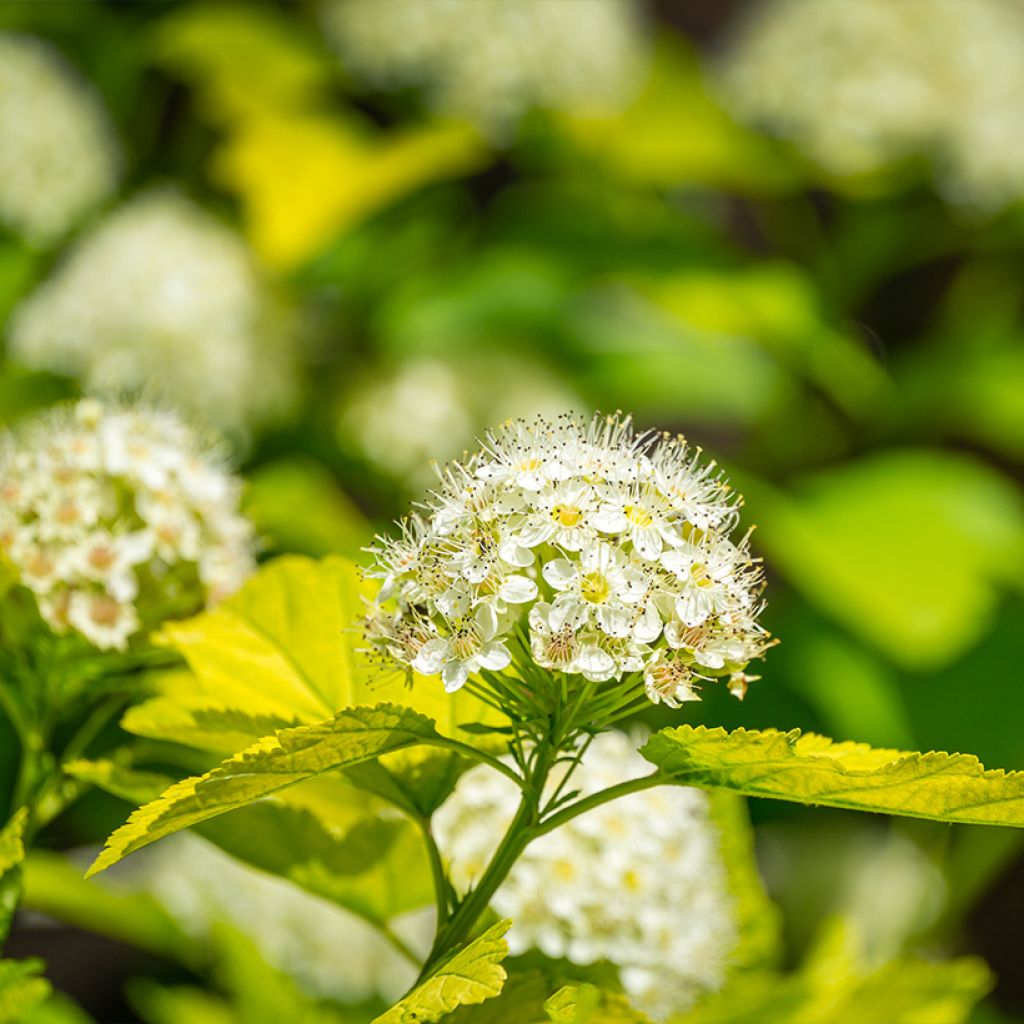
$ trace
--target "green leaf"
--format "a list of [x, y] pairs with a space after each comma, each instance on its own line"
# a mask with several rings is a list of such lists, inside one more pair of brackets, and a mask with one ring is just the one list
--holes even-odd
[[622, 994], [602, 991], [591, 984], [565, 986], [547, 1000], [543, 1005], [549, 1020], [555, 1024], [649, 1024], [649, 1018], [631, 1007], [628, 999]]
[[41, 961], [35, 960], [16, 961], [12, 960], [0, 960], [0, 1024], [16, 1024], [23, 1019], [24, 1014], [47, 999], [51, 992], [51, 986], [47, 980], [39, 976], [43, 968]]
[[[269, 798], [235, 810], [229, 819], [216, 818], [196, 826], [197, 833], [230, 855], [261, 870], [278, 875], [369, 920], [381, 923], [429, 903], [434, 894], [419, 832], [406, 820], [381, 815], [372, 797], [346, 786], [312, 789], [308, 785], [286, 792], [284, 799]], [[65, 766], [66, 773], [138, 806], [157, 798], [174, 780], [154, 773], [136, 771], [112, 761], [77, 761]]]
[[764, 973], [737, 975], [733, 982], [684, 1015], [673, 1019], [680, 1024], [806, 1024], [837, 1020], [845, 1024], [939, 1024], [964, 1024], [974, 1006], [992, 986], [992, 976], [982, 961], [972, 958], [933, 962], [906, 957], [891, 961], [869, 972], [852, 953], [841, 923], [835, 921], [801, 970], [786, 976]]
[[360, 511], [342, 490], [329, 470], [317, 461], [292, 457], [260, 468], [249, 478], [242, 509], [261, 535], [268, 535], [275, 548], [315, 556], [334, 554], [356, 555], [372, 538], [373, 530]]
[[733, 901], [739, 940], [729, 959], [731, 967], [740, 969], [765, 968], [776, 965], [783, 951], [781, 914], [766, 892], [757, 862], [753, 833], [745, 801], [738, 795], [724, 791], [709, 792], [711, 819], [718, 836], [719, 854], [726, 868], [727, 886]]
[[346, 707], [383, 700], [406, 705], [434, 719], [441, 734], [456, 736], [462, 723], [498, 720], [484, 704], [464, 691], [447, 695], [437, 680], [418, 677], [410, 689], [399, 671], [386, 675], [366, 656], [358, 622], [376, 589], [362, 579], [354, 563], [333, 555], [320, 561], [288, 555], [271, 562], [259, 570], [238, 593], [214, 609], [189, 620], [166, 624], [159, 639], [182, 655], [192, 672], [167, 673], [159, 682], [159, 696], [129, 711], [122, 722], [126, 730], [148, 738], [174, 741], [221, 753], [231, 753], [281, 728], [320, 722]]
[[461, 1006], [481, 1003], [500, 994], [506, 979], [506, 972], [499, 962], [507, 956], [508, 946], [503, 937], [511, 925], [511, 921], [501, 921], [459, 950], [397, 1004], [375, 1020], [372, 1024], [431, 1024]]
[[24, 829], [27, 823], [28, 809], [23, 807], [16, 812], [0, 833], [0, 946], [6, 938], [21, 895], [22, 881], [22, 864], [25, 854], [23, 842]]
[[877, 647], [896, 663], [911, 669], [935, 669], [965, 652], [989, 628], [1002, 588], [1019, 585], [1024, 575], [1024, 510], [1018, 490], [999, 473], [969, 457], [934, 451], [904, 450], [874, 455], [801, 479], [786, 496], [761, 483], [734, 474], [734, 484], [745, 493], [749, 506], [758, 508], [760, 545], [774, 566], [812, 601], [848, 628]]
[[159, 799], [134, 812], [127, 823], [110, 837], [106, 847], [90, 869], [90, 875], [109, 867], [128, 854], [164, 836], [238, 808], [325, 773], [373, 759], [385, 753], [413, 745], [441, 740], [432, 721], [408, 708], [385, 704], [345, 709], [324, 723], [284, 730], [262, 739], [203, 776], [187, 779], [172, 786]]
[[951, 822], [1024, 826], [1024, 773], [984, 769], [976, 757], [960, 754], [904, 752], [874, 748], [858, 743], [839, 743], [812, 733], [713, 729], [683, 726], [657, 732], [641, 750], [642, 755], [672, 777], [673, 782], [713, 789], [725, 789], [751, 796]]
[[140, 771], [111, 760], [94, 760], [78, 759], [64, 765], [63, 770], [66, 775], [136, 805], [140, 805], [156, 798], [174, 781], [159, 773]]

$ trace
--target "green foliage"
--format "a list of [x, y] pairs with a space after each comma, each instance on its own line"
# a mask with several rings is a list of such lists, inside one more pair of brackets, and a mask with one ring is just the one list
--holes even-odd
[[549, 1020], [556, 1024], [649, 1024], [648, 1017], [631, 1008], [628, 1000], [620, 994], [604, 992], [594, 986], [585, 984], [565, 986], [547, 1000], [543, 1006]]
[[25, 864], [24, 906], [74, 927], [102, 935], [172, 961], [195, 968], [202, 959], [202, 951], [196, 947], [164, 908], [152, 896], [136, 893], [120, 893], [83, 879], [81, 870], [62, 855], [38, 849], [30, 854]]
[[968, 1019], [972, 1008], [991, 988], [991, 975], [983, 963], [970, 957], [938, 963], [908, 958], [895, 959], [874, 970], [866, 969], [851, 953], [842, 927], [833, 926], [805, 965], [792, 975], [750, 974], [698, 1005], [693, 1011], [673, 1019], [673, 1024], [818, 1024], [823, 1021], [841, 1021], [845, 1024], [874, 1024], [879, 1021], [895, 1024], [961, 1024]]
[[316, 557], [332, 554], [354, 555], [372, 539], [372, 529], [326, 468], [312, 459], [278, 460], [255, 471], [250, 479], [244, 499], [243, 510], [261, 534], [265, 535], [276, 550], [284, 550]]
[[442, 741], [431, 720], [407, 708], [382, 703], [374, 707], [356, 707], [343, 710], [324, 723], [283, 730], [252, 745], [203, 776], [187, 779], [172, 786], [157, 800], [134, 812], [127, 823], [110, 837], [106, 847], [90, 870], [90, 874], [103, 870], [134, 851], [162, 837], [248, 804], [310, 779], [412, 745]]
[[387, 1012], [375, 1019], [374, 1024], [431, 1024], [461, 1006], [481, 1003], [500, 994], [506, 979], [506, 973], [500, 963], [507, 955], [508, 947], [503, 937], [511, 925], [510, 921], [503, 921], [493, 926], [442, 963], [420, 984]]
[[22, 864], [25, 854], [23, 843], [23, 837], [28, 818], [28, 808], [20, 808], [13, 816], [0, 833], [0, 948], [6, 938], [21, 894], [22, 882]]
[[43, 965], [37, 960], [14, 961], [10, 960], [0, 960], [0, 1024], [18, 1024], [28, 1012], [46, 1000], [51, 991], [51, 986], [45, 979], [39, 976]]
[[746, 497], [757, 509], [760, 542], [773, 564], [825, 611], [878, 647], [899, 665], [934, 669], [966, 650], [988, 626], [1002, 586], [1019, 585], [1024, 557], [1024, 507], [1015, 488], [998, 473], [969, 458], [919, 450], [903, 450], [872, 456], [801, 480], [787, 497], [751, 482]]
[[682, 726], [661, 731], [650, 738], [640, 752], [677, 783], [730, 790], [749, 796], [952, 822], [1024, 826], [1024, 773], [984, 769], [976, 757], [960, 754], [903, 752], [873, 748], [859, 743], [838, 743], [814, 734], [789, 733]]
[[214, 609], [184, 622], [167, 623], [159, 638], [185, 658], [191, 673], [170, 673], [159, 680], [160, 695], [128, 711], [123, 723], [128, 731], [151, 738], [179, 742], [220, 753], [230, 753], [281, 728], [319, 722], [348, 706], [385, 700], [409, 706], [433, 719], [443, 735], [459, 736], [459, 724], [493, 719], [486, 706], [465, 692], [447, 695], [436, 680], [417, 679], [411, 688], [404, 686], [404, 678], [398, 671], [385, 676], [367, 657], [358, 624], [365, 601], [375, 590], [363, 581], [355, 564], [337, 556], [319, 560], [287, 555], [264, 566], [239, 592]]

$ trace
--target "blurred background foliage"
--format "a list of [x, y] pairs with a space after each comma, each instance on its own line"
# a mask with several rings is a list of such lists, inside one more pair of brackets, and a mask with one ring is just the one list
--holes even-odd
[[[511, 416], [574, 409], [629, 410], [642, 426], [682, 432], [722, 462], [743, 494], [770, 577], [767, 625], [782, 641], [743, 705], [715, 693], [685, 711], [690, 722], [808, 729], [885, 746], [972, 751], [992, 767], [1024, 767], [1024, 629], [1024, 320], [1024, 169], [1017, 195], [995, 205], [935, 186], [928, 143], [915, 138], [871, 166], [846, 171], [785, 126], [777, 132], [730, 97], [729, 68], [759, 5], [731, 0], [627, 4], [608, 22], [595, 0], [571, 3], [579, 37], [496, 47], [478, 10], [459, 33], [440, 16], [429, 47], [389, 4], [300, 3], [2, 3], [1, 37], [42, 41], [74, 103], [88, 96], [113, 143], [107, 184], [55, 231], [32, 232], [0, 201], [0, 309], [7, 351], [0, 366], [0, 420], [9, 425], [85, 387], [115, 383], [156, 395], [219, 427], [250, 479], [246, 509], [263, 533], [265, 553], [354, 554], [431, 482], [430, 462], [458, 455], [485, 426]], [[859, 927], [874, 965], [906, 949], [983, 954], [1000, 980], [976, 1021], [1021, 1020], [1024, 859], [1017, 834], [753, 806], [763, 869], [783, 912], [791, 962], [830, 940], [822, 922], [839, 913]], [[151, 1022], [301, 1019], [291, 981], [254, 970], [244, 940], [224, 930], [217, 939], [220, 995], [151, 980], [128, 990], [132, 1010]], [[213, 235], [88, 247], [135, 198], [168, 189], [207, 217]], [[56, 979], [97, 1014], [127, 967], [98, 955], [91, 969]], [[95, 841], [118, 816], [98, 801], [63, 822], [52, 843]], [[103, 317], [92, 349], [69, 356], [68, 330], [117, 293], [127, 312]], [[185, 361], [205, 379], [246, 391], [234, 418], [173, 370]], [[773, 59], [806, 73], [809, 93], [826, 73], [811, 51], [778, 51]], [[967, 21], [983, 14], [971, 0], [880, 0], [881, 7], [956, 8]], [[972, 140], [975, 162], [998, 164], [1012, 132]], [[563, 44], [589, 87], [555, 90]], [[13, 940], [59, 964], [52, 943], [27, 929]], [[801, 8], [869, 9], [876, 0], [802, 0]], [[599, 77], [622, 79], [621, 94], [592, 105]], [[51, 215], [43, 164], [29, 196]], [[72, 279], [69, 260], [91, 252], [91, 278]], [[13, 94], [0, 66], [0, 136]], [[133, 961], [132, 971], [176, 979], [173, 969]], [[120, 330], [128, 340], [100, 366], [101, 348]], [[167, 958], [168, 929], [160, 941], [132, 943]], [[41, 106], [33, 132], [59, 131]], [[174, 267], [210, 266], [192, 283]], [[225, 279], [217, 259], [243, 261]], [[262, 392], [284, 396], [262, 411]], [[442, 0], [417, 0], [435, 16]]]

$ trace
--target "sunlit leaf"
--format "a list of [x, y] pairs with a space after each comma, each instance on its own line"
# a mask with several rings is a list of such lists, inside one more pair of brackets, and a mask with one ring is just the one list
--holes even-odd
[[784, 976], [762, 973], [738, 975], [732, 983], [688, 1013], [672, 1018], [673, 1024], [820, 1024], [825, 1021], [841, 1021], [846, 1024], [961, 1024], [969, 1018], [973, 1007], [991, 987], [991, 974], [980, 960], [969, 958], [933, 962], [905, 957], [890, 961], [876, 970], [867, 970], [849, 950], [841, 928], [834, 926], [800, 971]]
[[717, 104], [703, 80], [696, 57], [677, 36], [664, 38], [658, 44], [647, 82], [639, 96], [621, 113], [600, 117], [572, 117], [563, 121], [568, 134], [589, 154], [629, 181], [664, 186], [711, 184], [760, 193], [790, 189], [799, 182], [799, 165], [787, 159], [782, 148], [736, 124]]
[[157, 25], [152, 46], [157, 62], [191, 83], [198, 93], [202, 113], [228, 125], [242, 117], [269, 109], [286, 109], [304, 105], [321, 96], [336, 74], [331, 54], [318, 44], [315, 35], [305, 35], [294, 21], [266, 7], [213, 4], [179, 8]]
[[[282, 797], [265, 799], [233, 811], [229, 819], [214, 818], [194, 827], [198, 834], [238, 860], [288, 880], [371, 921], [382, 922], [431, 902], [433, 891], [420, 835], [410, 821], [380, 814], [372, 797], [351, 787], [307, 785], [288, 790]], [[140, 772], [112, 761], [76, 761], [65, 766], [67, 774], [139, 806], [157, 798], [174, 781], [156, 773]]]
[[753, 832], [744, 800], [732, 793], [714, 790], [709, 794], [711, 819], [717, 833], [719, 854], [726, 869], [727, 887], [733, 902], [733, 912], [738, 934], [738, 943], [729, 956], [730, 967], [742, 969], [761, 968], [776, 965], [782, 952], [782, 921], [778, 910], [767, 894], [757, 863]]
[[621, 994], [605, 992], [590, 984], [565, 986], [547, 1000], [544, 1005], [548, 1019], [555, 1024], [649, 1024], [649, 1018], [631, 1007], [627, 998]]
[[998, 601], [1000, 586], [1018, 585], [1024, 576], [1024, 512], [1017, 490], [995, 471], [967, 457], [925, 450], [899, 450], [868, 457], [800, 480], [786, 496], [753, 481], [737, 479], [759, 521], [758, 541], [774, 568], [834, 617], [907, 668], [936, 668], [966, 650], [986, 630]]
[[127, 823], [108, 839], [107, 845], [90, 870], [91, 875], [112, 865], [128, 854], [164, 836], [241, 807], [318, 776], [413, 745], [441, 741], [431, 720], [405, 707], [382, 704], [375, 707], [349, 707], [323, 723], [284, 730], [263, 739], [230, 758], [204, 776], [187, 779], [171, 787], [160, 798], [134, 812]]
[[738, 792], [748, 796], [954, 822], [1024, 827], [1024, 772], [986, 771], [976, 757], [960, 754], [904, 752], [872, 748], [860, 743], [838, 743], [811, 733], [712, 729], [683, 726], [657, 732], [644, 746], [640, 753], [679, 783]]
[[434, 124], [378, 135], [349, 116], [310, 113], [302, 115], [253, 117], [238, 126], [215, 157], [214, 174], [223, 185], [237, 194], [242, 201], [249, 236], [256, 252], [274, 269], [290, 270], [304, 263], [358, 221], [428, 184], [478, 170], [486, 161], [486, 152], [474, 131], [467, 125], [455, 122]]
[[319, 561], [297, 556], [284, 556], [262, 567], [237, 594], [194, 619], [166, 624], [159, 639], [184, 657], [192, 673], [171, 673], [158, 683], [161, 695], [129, 711], [122, 723], [127, 730], [150, 738], [180, 742], [221, 753], [232, 752], [280, 728], [320, 722], [346, 706], [383, 700], [407, 705], [432, 718], [443, 735], [456, 735], [460, 724], [494, 719], [485, 705], [464, 691], [449, 695], [435, 679], [418, 678], [410, 689], [397, 671], [385, 677], [367, 655], [359, 621], [376, 588], [362, 580], [354, 563], [334, 556]]
[[503, 921], [493, 926], [476, 939], [460, 949], [396, 1005], [375, 1020], [372, 1024], [431, 1024], [463, 1005], [481, 1003], [500, 994], [507, 975], [500, 963], [507, 955], [508, 947], [503, 937], [511, 925], [510, 921]]

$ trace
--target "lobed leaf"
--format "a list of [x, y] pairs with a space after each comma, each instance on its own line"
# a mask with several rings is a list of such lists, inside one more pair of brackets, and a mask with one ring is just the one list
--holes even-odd
[[431, 1024], [461, 1006], [481, 1003], [500, 994], [506, 979], [506, 972], [499, 962], [507, 956], [508, 946], [503, 937], [511, 925], [511, 921], [501, 921], [459, 950], [397, 1004], [375, 1020], [372, 1024]]
[[976, 757], [961, 754], [901, 752], [848, 742], [838, 743], [816, 734], [784, 733], [775, 730], [755, 731], [683, 726], [660, 731], [641, 748], [643, 756], [671, 776], [673, 782], [713, 789], [727, 789], [750, 796], [952, 822], [1024, 827], [1024, 773], [984, 769]]
[[382, 704], [372, 707], [347, 708], [323, 723], [283, 730], [256, 742], [203, 776], [186, 779], [170, 787], [160, 798], [136, 810], [125, 824], [110, 837], [105, 848], [90, 869], [90, 875], [107, 868], [129, 854], [162, 837], [246, 805], [323, 774], [367, 761], [389, 752], [441, 739], [431, 720], [405, 707]]

